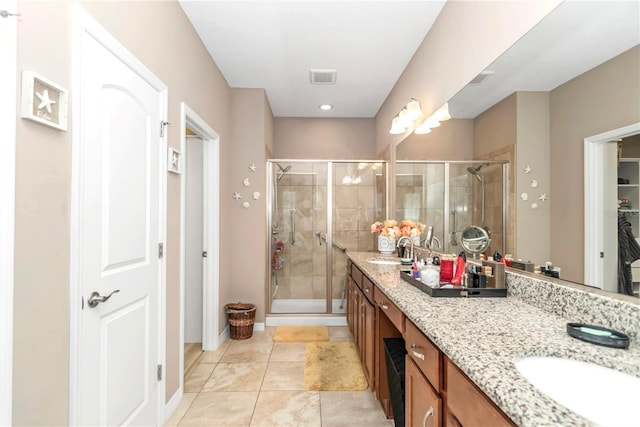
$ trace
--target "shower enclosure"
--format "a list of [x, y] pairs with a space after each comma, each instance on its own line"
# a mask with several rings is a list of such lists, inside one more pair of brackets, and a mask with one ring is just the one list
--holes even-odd
[[497, 251], [503, 255], [514, 251], [507, 238], [508, 190], [508, 163], [503, 161], [453, 161], [447, 162], [425, 161], [397, 161], [395, 165], [395, 175], [396, 203], [395, 218], [414, 220], [434, 227], [434, 249], [446, 253], [458, 253], [463, 250], [460, 241], [461, 232], [468, 226], [474, 225], [483, 227], [490, 233], [491, 243], [486, 253], [491, 254]]
[[287, 314], [344, 315], [346, 306], [345, 293], [347, 256], [345, 251], [374, 251], [376, 244], [369, 225], [383, 217], [386, 209], [386, 190], [387, 166], [385, 162], [361, 161], [278, 160], [267, 161], [269, 197], [267, 213], [269, 236], [268, 252], [270, 259], [267, 313], [275, 316]]

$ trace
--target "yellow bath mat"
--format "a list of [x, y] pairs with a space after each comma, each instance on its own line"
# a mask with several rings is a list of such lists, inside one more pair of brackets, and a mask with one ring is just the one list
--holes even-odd
[[315, 342], [307, 344], [304, 377], [304, 385], [307, 390], [318, 391], [358, 391], [365, 390], [368, 386], [355, 344], [351, 342]]
[[329, 341], [329, 332], [328, 327], [324, 326], [277, 326], [273, 339], [274, 342], [304, 342], [325, 341]]

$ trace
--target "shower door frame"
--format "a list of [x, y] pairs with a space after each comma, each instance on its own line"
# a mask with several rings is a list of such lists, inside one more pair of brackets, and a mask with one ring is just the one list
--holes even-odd
[[[390, 170], [388, 161], [371, 159], [363, 160], [307, 159], [266, 159], [267, 185], [267, 213], [266, 218], [267, 222], [266, 269], [266, 276], [267, 283], [265, 295], [265, 312], [267, 316], [278, 317], [296, 316], [303, 317], [346, 317], [346, 312], [333, 313], [333, 249], [334, 245], [333, 236], [333, 214], [334, 166], [338, 163], [382, 163], [385, 182], [384, 205], [383, 210], [387, 217], [389, 210], [389, 200]], [[325, 312], [320, 313], [298, 313], [294, 312], [272, 313], [272, 271], [271, 264], [273, 231], [273, 218], [274, 212], [273, 207], [274, 191], [278, 181], [274, 182], [274, 168], [277, 163], [299, 164], [304, 163], [324, 163], [327, 169], [326, 189], [326, 228], [325, 253], [326, 257], [325, 284]]]

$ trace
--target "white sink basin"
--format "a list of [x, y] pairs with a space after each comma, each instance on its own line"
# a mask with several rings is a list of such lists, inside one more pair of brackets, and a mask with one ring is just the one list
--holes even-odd
[[367, 259], [367, 262], [375, 264], [388, 265], [398, 265], [402, 263], [398, 260], [393, 259], [375, 258], [371, 258]]
[[515, 362], [516, 367], [523, 376], [544, 394], [571, 410], [590, 420], [602, 426], [620, 427], [625, 426], [640, 426], [640, 419], [638, 415], [638, 399], [640, 395], [640, 378], [594, 364], [569, 359], [554, 357], [528, 357]]

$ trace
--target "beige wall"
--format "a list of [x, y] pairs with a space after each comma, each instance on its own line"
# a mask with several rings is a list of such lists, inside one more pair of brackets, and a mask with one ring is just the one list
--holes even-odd
[[469, 119], [452, 119], [447, 121], [442, 122], [440, 126], [433, 129], [431, 133], [419, 135], [413, 133], [409, 136], [396, 147], [396, 160], [460, 160], [473, 159], [474, 154], [473, 133], [473, 120]]
[[376, 151], [380, 152], [384, 146], [402, 141], [408, 135], [392, 135], [388, 133], [393, 118], [413, 96], [421, 102], [423, 113], [428, 116], [450, 99], [474, 77], [489, 65], [560, 3], [560, 1], [523, 1], [513, 2], [499, 1], [495, 2], [479, 1], [449, 1], [445, 5], [436, 21], [378, 112], [376, 116]]
[[[18, 118], [17, 124], [16, 187], [16, 214], [13, 420], [14, 425], [68, 425], [69, 363], [69, 274], [71, 151], [71, 132], [61, 132]], [[228, 126], [229, 87], [176, 2], [89, 2], [83, 4], [88, 12], [169, 87], [168, 121], [174, 124], [168, 129], [168, 145], [179, 147], [180, 102], [184, 101], [218, 132], [221, 138], [221, 158], [228, 158], [231, 148]], [[73, 95], [74, 87], [71, 78], [72, 2], [20, 2], [18, 12], [22, 15], [18, 24], [18, 71], [31, 70], [68, 88]], [[178, 365], [179, 345], [179, 225], [180, 177], [168, 174], [167, 279], [167, 342], [166, 391], [168, 400], [175, 393], [182, 368]], [[221, 188], [230, 188], [226, 177], [236, 165], [222, 161], [221, 166]], [[223, 226], [220, 233], [223, 241], [232, 238], [233, 230]], [[233, 207], [228, 197], [222, 197], [222, 213]], [[228, 266], [221, 262], [221, 270], [230, 271]], [[220, 282], [223, 290], [228, 283]]]
[[[514, 255], [525, 260], [530, 260], [538, 264], [542, 264], [548, 261], [556, 262], [550, 256], [550, 201], [537, 200], [542, 193], [549, 194], [549, 92], [517, 92], [516, 140], [517, 138], [515, 167], [516, 195], [517, 241]], [[528, 193], [528, 201], [524, 201], [518, 196], [523, 193]], [[537, 182], [537, 187], [530, 186], [533, 179]], [[530, 173], [524, 173], [527, 166], [531, 168]], [[533, 203], [537, 204], [537, 209], [532, 208]]]
[[311, 118], [289, 118], [281, 117], [274, 120], [274, 144], [273, 157], [283, 159], [375, 159], [376, 152], [374, 144], [375, 136], [374, 130], [375, 123], [373, 119], [335, 118], [331, 119]]
[[[69, 263], [71, 135], [24, 119], [16, 119], [16, 179], [14, 317], [13, 392], [13, 425], [66, 425], [68, 417], [69, 369]], [[69, 6], [51, 3], [40, 4], [20, 2], [18, 12], [21, 16], [18, 22], [17, 56], [18, 88], [22, 70], [31, 70], [67, 88], [71, 87], [70, 63], [71, 51], [67, 42], [71, 37], [71, 19]]]
[[480, 158], [488, 154], [504, 147], [516, 144], [517, 138], [517, 100], [515, 92], [479, 115], [473, 121], [473, 130], [474, 152], [476, 157]]
[[584, 227], [584, 181], [583, 176], [584, 138], [632, 124], [640, 122], [640, 46], [636, 46], [628, 51], [558, 87], [550, 92], [550, 158], [551, 258], [555, 264], [561, 266], [563, 278], [583, 283]]
[[[221, 200], [231, 200], [231, 206], [222, 215], [220, 228], [228, 231], [228, 236], [221, 241], [221, 260], [226, 267], [221, 276], [221, 292], [220, 299], [223, 304], [241, 301], [257, 305], [255, 322], [265, 322], [265, 313], [266, 259], [265, 255], [266, 241], [266, 198], [265, 148], [268, 137], [264, 131], [272, 126], [270, 113], [264, 89], [232, 89], [230, 109], [231, 125], [230, 129], [232, 141], [237, 141], [224, 161], [237, 166], [227, 172], [228, 184], [221, 187]], [[223, 309], [220, 314], [222, 327], [226, 322], [226, 313]], [[232, 198], [234, 192], [240, 193], [243, 198], [237, 201]], [[261, 195], [258, 200], [253, 200], [252, 195], [257, 190]], [[244, 178], [249, 178], [250, 183], [248, 187], [243, 186]], [[257, 168], [257, 172], [251, 172], [249, 168], [253, 163]], [[244, 201], [251, 203], [249, 208], [241, 207]]]

